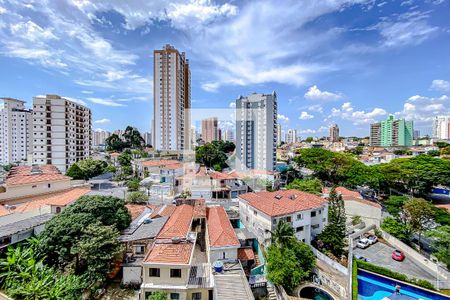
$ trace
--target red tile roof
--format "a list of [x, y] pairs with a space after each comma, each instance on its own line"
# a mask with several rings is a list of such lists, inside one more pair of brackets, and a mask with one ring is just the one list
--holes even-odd
[[[363, 199], [362, 195], [358, 192], [349, 190], [347, 188], [343, 187], [336, 187], [336, 192], [341, 195], [344, 201], [354, 201], [381, 209], [381, 205], [375, 202]], [[329, 194], [330, 193], [330, 189], [326, 188], [324, 188], [322, 192], [325, 194]]]
[[151, 219], [160, 217], [169, 216], [175, 211], [176, 207], [175, 205], [161, 205], [156, 207], [155, 207], [153, 212], [150, 216]]
[[44, 165], [38, 167], [40, 173], [32, 173], [32, 166], [20, 166], [12, 168], [6, 179], [6, 185], [9, 186], [27, 184], [35, 183], [40, 182], [51, 181], [70, 180], [71, 178], [60, 173], [60, 172], [55, 166], [51, 165]]
[[220, 180], [229, 180], [236, 179], [237, 177], [231, 173], [225, 173], [214, 171], [209, 174], [209, 175], [211, 179]]
[[0, 205], [0, 217], [3, 216], [10, 214], [11, 212], [2, 205]]
[[251, 206], [264, 213], [272, 217], [285, 215], [304, 210], [319, 208], [326, 204], [325, 200], [318, 196], [297, 190], [292, 189], [283, 191], [248, 193], [237, 196], [241, 199], [245, 201]]
[[180, 167], [183, 167], [178, 160], [148, 160], [142, 162], [142, 166], [147, 167], [166, 167], [174, 164], [181, 165]]
[[144, 204], [126, 204], [125, 206], [130, 213], [133, 221], [135, 219], [146, 209], [144, 208], [148, 207]]
[[82, 196], [90, 192], [90, 187], [77, 187], [72, 189], [51, 193], [37, 196], [24, 199], [25, 203], [16, 205], [18, 206], [13, 212], [25, 212], [37, 209], [46, 205], [65, 206], [70, 204], [75, 201]]
[[145, 258], [143, 262], [152, 263], [156, 263], [179, 264], [189, 264], [191, 256], [194, 246], [192, 243], [167, 244], [161, 243], [155, 243]]
[[171, 239], [176, 237], [181, 238], [186, 238], [189, 232], [190, 232], [193, 215], [193, 207], [189, 205], [181, 205], [176, 207], [174, 211], [171, 215], [169, 219], [161, 230], [156, 239]]
[[255, 260], [255, 255], [252, 249], [250, 248], [239, 248], [238, 251], [238, 259], [241, 260]]
[[210, 247], [220, 247], [239, 246], [240, 243], [226, 213], [224, 208], [220, 206], [216, 206], [212, 207], [208, 207], [207, 210], [208, 232], [209, 240]]

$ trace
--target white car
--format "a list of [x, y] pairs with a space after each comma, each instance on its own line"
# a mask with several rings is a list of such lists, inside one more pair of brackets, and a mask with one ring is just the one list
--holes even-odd
[[378, 240], [377, 236], [373, 235], [369, 235], [367, 238], [369, 241], [370, 245], [375, 244]]
[[364, 249], [370, 246], [371, 243], [370, 242], [367, 238], [362, 238], [364, 239], [359, 240], [356, 245], [359, 248]]

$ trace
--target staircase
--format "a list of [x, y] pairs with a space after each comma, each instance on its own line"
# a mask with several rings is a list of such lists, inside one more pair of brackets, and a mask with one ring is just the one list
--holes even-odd
[[268, 295], [268, 299], [271, 300], [277, 300], [277, 296], [275, 290], [273, 286], [267, 286]]

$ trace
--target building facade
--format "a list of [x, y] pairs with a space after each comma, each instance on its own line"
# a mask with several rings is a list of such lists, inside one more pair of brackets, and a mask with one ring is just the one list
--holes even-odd
[[105, 145], [105, 141], [111, 134], [110, 132], [103, 130], [94, 130], [92, 134], [93, 138], [93, 143], [91, 144], [95, 147], [102, 146], [100, 145]]
[[45, 96], [38, 96], [33, 98], [33, 154], [32, 163], [40, 165], [52, 164], [58, 168], [61, 172], [65, 172], [72, 164], [89, 157], [91, 153], [92, 139], [92, 128], [91, 110], [84, 106], [63, 97], [56, 95], [47, 95]]
[[337, 124], [333, 124], [329, 129], [329, 141], [332, 142], [338, 142], [339, 140], [339, 128]]
[[171, 45], [165, 45], [163, 49], [154, 51], [154, 83], [153, 90], [154, 97], [153, 140], [154, 138], [153, 147], [157, 150], [183, 150], [190, 149], [191, 143], [189, 136], [191, 127], [190, 123], [191, 93], [190, 85], [191, 79], [189, 64], [184, 52], [181, 53]]
[[203, 119], [202, 122], [202, 138], [205, 143], [210, 143], [213, 141], [219, 140], [219, 134], [218, 121], [217, 117], [210, 117], [212, 118]]
[[370, 140], [371, 146], [391, 147], [392, 146], [411, 146], [413, 143], [413, 138], [414, 130], [413, 121], [407, 121], [404, 119], [394, 119], [394, 116], [391, 115], [385, 120], [379, 123], [371, 124]]
[[287, 133], [286, 134], [286, 143], [291, 144], [296, 143], [300, 141], [299, 138], [298, 133], [296, 129], [288, 129]]
[[272, 94], [262, 94], [254, 93], [246, 97], [240, 96], [236, 101], [236, 169], [241, 170], [252, 169], [273, 170], [276, 163], [277, 122], [277, 96], [274, 91]]
[[282, 141], [282, 131], [281, 124], [277, 124], [277, 147], [279, 147], [281, 145]]
[[432, 125], [432, 138], [445, 140], [450, 139], [450, 116], [437, 116], [433, 118]]
[[32, 111], [25, 108], [25, 102], [20, 100], [9, 98], [2, 98], [3, 102], [3, 107], [0, 111], [0, 165], [2, 165], [26, 160], [31, 150], [32, 144], [32, 140], [30, 136], [32, 132]]

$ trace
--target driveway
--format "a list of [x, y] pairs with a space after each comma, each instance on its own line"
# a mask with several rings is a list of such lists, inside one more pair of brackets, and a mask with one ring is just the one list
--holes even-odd
[[432, 282], [436, 280], [436, 274], [431, 274], [426, 270], [420, 266], [414, 261], [407, 256], [403, 262], [399, 262], [392, 259], [391, 256], [394, 248], [381, 242], [377, 242], [376, 244], [372, 245], [365, 249], [357, 248], [353, 250], [354, 255], [359, 255], [363, 256], [368, 259], [370, 263], [389, 269], [396, 272], [404, 274], [411, 278], [425, 279]]

